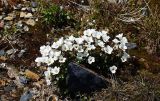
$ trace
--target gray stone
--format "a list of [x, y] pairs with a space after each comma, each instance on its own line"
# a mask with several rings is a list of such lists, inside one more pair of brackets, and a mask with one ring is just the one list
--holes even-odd
[[82, 92], [88, 93], [94, 91], [102, 89], [102, 88], [106, 88], [108, 84], [108, 82], [101, 76], [100, 76], [94, 72], [88, 69], [83, 66], [81, 66], [75, 63], [69, 63], [68, 69], [67, 84], [68, 88], [71, 93]]
[[32, 98], [33, 94], [31, 91], [28, 91], [26, 92], [21, 96], [20, 101], [28, 101]]
[[28, 8], [24, 7], [20, 10], [24, 11]]
[[19, 76], [19, 79], [20, 83], [25, 84], [27, 84], [28, 83], [28, 79], [27, 78], [23, 76]]
[[6, 53], [5, 52], [4, 50], [0, 50], [0, 56], [2, 56]]
[[24, 12], [20, 12], [20, 16], [21, 18], [25, 17], [26, 13]]
[[35, 2], [32, 1], [31, 3], [32, 7], [36, 8], [38, 5], [38, 4], [39, 3]]
[[28, 26], [24, 26], [23, 29], [25, 31], [29, 31], [29, 27]]
[[22, 21], [18, 21], [18, 23], [16, 23], [16, 25], [17, 29], [21, 29], [23, 26]]
[[132, 49], [137, 47], [137, 44], [135, 43], [128, 43], [126, 44], [127, 48], [128, 49]]

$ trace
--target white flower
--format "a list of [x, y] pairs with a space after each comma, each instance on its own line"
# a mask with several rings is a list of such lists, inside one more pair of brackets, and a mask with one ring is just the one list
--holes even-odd
[[121, 38], [119, 48], [123, 50], [124, 52], [127, 48], [126, 43], [127, 45], [128, 41], [126, 37], [122, 37], [122, 40]]
[[94, 45], [88, 44], [89, 45], [84, 45], [86, 46], [86, 50], [91, 51], [89, 50], [94, 50], [96, 47]]
[[86, 30], [82, 33], [86, 36], [90, 36], [97, 31], [94, 30], [96, 29], [88, 29]]
[[60, 46], [62, 45], [64, 40], [62, 36], [56, 43]]
[[51, 47], [55, 49], [59, 48], [59, 47], [58, 43], [54, 42]]
[[54, 68], [49, 67], [48, 66], [47, 71], [44, 72], [45, 77], [47, 85], [50, 85], [51, 83], [51, 74], [54, 75], [58, 74], [60, 70], [60, 68], [55, 66]]
[[94, 42], [92, 37], [82, 36], [82, 37], [87, 43], [91, 43]]
[[52, 75], [56, 75], [59, 74], [60, 70], [60, 67], [55, 66], [53, 69], [52, 67], [50, 72], [52, 73]]
[[48, 57], [37, 57], [35, 60], [35, 62], [39, 63], [37, 64], [43, 63], [47, 63], [48, 59]]
[[45, 77], [47, 85], [50, 85], [51, 83], [51, 74], [50, 69], [52, 68], [48, 67], [47, 71], [44, 72]]
[[102, 35], [102, 33], [97, 31], [98, 32], [93, 33], [92, 36], [98, 39], [100, 39]]
[[97, 44], [101, 47], [105, 47], [103, 46], [105, 45], [103, 41], [100, 40], [99, 39]]
[[58, 40], [58, 41], [53, 43], [51, 47], [55, 49], [59, 48], [63, 43], [64, 40], [63, 37]]
[[113, 39], [112, 41], [116, 44], [118, 44], [120, 41], [117, 39]]
[[84, 39], [82, 38], [75, 38], [76, 43], [79, 44], [83, 44]]
[[108, 45], [107, 46], [103, 48], [104, 52], [108, 54], [111, 54], [113, 50], [113, 48]]
[[95, 58], [90, 56], [88, 58], [88, 63], [91, 64], [94, 62], [95, 62]]
[[126, 37], [122, 37], [120, 44], [121, 43], [128, 43], [128, 41]]
[[46, 46], [44, 45], [40, 47], [40, 54], [41, 52], [42, 56], [46, 56], [50, 54], [48, 53], [53, 49], [48, 45]]
[[120, 34], [115, 37], [119, 38], [117, 39], [112, 40], [115, 44], [114, 48], [117, 49], [118, 49], [118, 47], [124, 51], [127, 49], [126, 43], [127, 45], [128, 41], [126, 37], [123, 37], [123, 33], [121, 34]]
[[104, 31], [103, 29], [102, 34], [105, 35], [109, 32], [108, 31]]
[[84, 52], [84, 50], [82, 46], [79, 46], [77, 50], [79, 52]]
[[62, 55], [59, 57], [59, 62], [62, 63], [64, 63], [66, 61], [66, 57], [65, 59]]
[[49, 57], [47, 61], [46, 62], [46, 63], [48, 66], [54, 63], [55, 59], [51, 57]]
[[127, 48], [126, 44], [121, 43], [119, 46], [119, 48], [123, 50], [124, 52]]
[[123, 33], [119, 34], [115, 36], [121, 40], [123, 36]]
[[80, 60], [82, 60], [84, 55], [83, 53], [77, 53], [77, 54], [76, 58]]
[[54, 51], [54, 55], [55, 57], [59, 57], [61, 55], [61, 51]]
[[72, 34], [71, 36], [69, 36], [68, 40], [72, 42], [76, 39], [75, 38]]
[[51, 67], [49, 67], [48, 66], [47, 71], [44, 72], [45, 78], [47, 79], [51, 79]]
[[112, 66], [109, 68], [111, 72], [111, 73], [115, 74], [117, 69], [117, 67], [113, 65], [114, 66]]
[[67, 44], [63, 44], [65, 45], [62, 45], [62, 51], [68, 51], [69, 49], [68, 45]]
[[83, 53], [83, 57], [87, 57], [89, 55], [88, 51], [84, 51]]
[[102, 34], [102, 38], [104, 42], [108, 42], [110, 37], [104, 34], [103, 36]]
[[121, 58], [122, 62], [126, 62], [129, 57], [130, 59], [130, 55], [125, 52], [124, 52], [122, 57]]

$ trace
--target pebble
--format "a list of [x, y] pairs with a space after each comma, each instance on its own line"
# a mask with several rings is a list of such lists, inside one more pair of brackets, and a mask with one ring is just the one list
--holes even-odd
[[24, 26], [23, 29], [23, 30], [27, 32], [28, 30], [29, 32], [29, 27], [28, 26]]
[[3, 19], [9, 21], [13, 20], [13, 18], [14, 17], [8, 16]]
[[27, 8], [26, 9], [25, 7], [21, 9], [21, 11], [25, 11]]
[[128, 50], [129, 49], [133, 49], [137, 47], [137, 44], [135, 43], [128, 43], [126, 45]]
[[2, 20], [0, 23], [0, 28], [4, 28], [4, 22]]
[[26, 13], [24, 12], [20, 12], [20, 16], [21, 18], [25, 17]]
[[22, 28], [22, 25], [23, 27], [22, 21], [18, 21], [18, 24], [17, 22], [16, 26], [18, 29]]
[[31, 9], [33, 13], [34, 12], [37, 10], [34, 8]]
[[28, 79], [24, 76], [19, 76], [20, 83], [25, 84], [29, 83], [28, 82]]
[[38, 21], [38, 18], [36, 18], [35, 21]]
[[0, 20], [4, 19], [3, 18], [3, 16], [0, 16]]
[[38, 4], [37, 2], [31, 2], [32, 7], [35, 8], [39, 5]]
[[32, 13], [27, 13], [25, 16], [25, 18], [29, 18], [33, 17]]
[[34, 26], [35, 25], [35, 21], [32, 19], [30, 19], [26, 21], [26, 24], [29, 25]]

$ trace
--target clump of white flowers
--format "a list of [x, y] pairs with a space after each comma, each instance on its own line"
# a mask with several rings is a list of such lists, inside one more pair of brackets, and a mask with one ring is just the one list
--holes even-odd
[[[89, 54], [97, 49], [98, 49], [106, 55], [107, 54], [109, 55], [113, 53], [113, 51], [117, 50], [121, 50], [123, 53], [122, 58], [121, 56], [121, 61], [124, 62], [130, 57], [129, 54], [126, 53], [127, 46], [125, 45], [128, 43], [127, 38], [122, 35], [124, 34], [119, 34], [112, 40], [108, 33], [108, 31], [97, 31], [94, 29], [88, 29], [84, 31], [82, 36], [78, 37], [74, 37], [73, 35], [65, 37], [61, 37], [58, 41], [54, 42], [50, 45], [44, 45], [40, 47], [40, 52], [42, 56], [36, 58], [35, 63], [36, 61], [38, 66], [40, 66], [43, 62], [43, 64], [47, 64], [49, 66], [55, 63], [64, 63], [67, 59], [67, 57], [65, 57], [65, 53], [69, 52], [73, 52], [75, 54], [76, 58], [80, 60], [84, 59], [88, 60], [88, 63], [91, 64], [95, 62], [96, 61], [95, 57], [94, 57]], [[51, 75], [55, 75], [59, 73], [60, 69], [60, 67], [55, 66], [54, 68], [48, 67], [48, 69], [45, 73], [46, 80], [48, 85], [50, 85], [51, 81]], [[109, 68], [111, 72], [111, 73], [115, 73], [117, 68], [116, 66], [113, 66]]]

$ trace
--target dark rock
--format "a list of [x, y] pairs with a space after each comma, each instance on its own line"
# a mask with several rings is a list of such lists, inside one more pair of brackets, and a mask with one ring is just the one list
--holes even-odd
[[31, 91], [28, 91], [26, 92], [21, 96], [20, 101], [29, 101], [32, 97], [33, 95]]
[[80, 92], [87, 93], [98, 90], [101, 90], [102, 88], [106, 88], [108, 84], [108, 83], [105, 79], [94, 72], [88, 69], [83, 66], [81, 66], [75, 63], [70, 63], [68, 67], [68, 72], [67, 85], [70, 92], [73, 93]]

